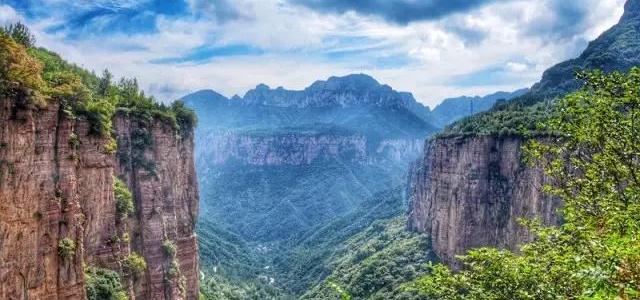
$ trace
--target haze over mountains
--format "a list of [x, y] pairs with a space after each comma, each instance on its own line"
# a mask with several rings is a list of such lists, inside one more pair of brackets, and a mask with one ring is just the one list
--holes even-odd
[[[303, 90], [293, 91], [279, 87], [274, 89], [262, 84], [247, 92], [243, 97], [235, 96], [229, 99], [212, 90], [202, 90], [183, 97], [183, 101], [198, 114], [199, 124], [196, 133], [196, 163], [200, 180], [202, 214], [199, 223], [201, 259], [205, 268], [215, 267], [225, 278], [237, 283], [261, 276], [271, 278], [288, 292], [300, 293], [329, 274], [329, 263], [340, 258], [332, 253], [354, 235], [376, 220], [385, 220], [402, 214], [407, 208], [404, 194], [408, 165], [419, 156], [426, 138], [440, 129], [431, 123], [436, 119], [440, 126], [469, 114], [464, 108], [471, 98], [478, 104], [478, 111], [487, 109], [501, 97], [507, 99], [522, 93], [499, 93], [486, 97], [450, 99], [433, 111], [416, 101], [410, 93], [396, 91], [365, 74], [354, 74], [315, 82]], [[416, 262], [424, 260], [426, 256], [415, 256]], [[404, 223], [403, 218], [388, 224]], [[417, 247], [412, 250], [406, 253], [420, 253]], [[241, 249], [231, 245], [245, 245]]]

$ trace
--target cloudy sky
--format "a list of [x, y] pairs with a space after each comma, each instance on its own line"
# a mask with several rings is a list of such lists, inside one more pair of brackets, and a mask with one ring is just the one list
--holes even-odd
[[419, 101], [431, 107], [447, 97], [492, 93], [499, 90], [513, 90], [533, 84], [549, 66], [579, 54], [589, 42], [618, 21], [625, 0], [230, 0], [0, 0], [0, 23], [23, 21], [32, 28], [40, 45], [60, 53], [63, 57], [84, 67], [98, 71], [108, 68], [117, 76], [138, 77], [144, 89], [163, 101], [170, 101], [197, 89], [211, 88], [227, 96], [244, 93], [259, 83], [301, 90], [317, 79], [353, 73], [367, 73], [398, 90], [412, 92]]

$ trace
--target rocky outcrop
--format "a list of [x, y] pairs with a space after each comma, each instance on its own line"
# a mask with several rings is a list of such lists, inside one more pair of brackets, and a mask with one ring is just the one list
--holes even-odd
[[[192, 154], [193, 141], [192, 134], [181, 136], [169, 126], [158, 120], [144, 128], [125, 115], [118, 115], [114, 121], [117, 136], [122, 145], [118, 156], [108, 149], [109, 139], [89, 133], [90, 125], [84, 118], [73, 117], [56, 102], [52, 101], [44, 108], [34, 108], [23, 91], [0, 100], [0, 299], [83, 299], [85, 295], [83, 266], [93, 266], [112, 269], [121, 274], [129, 288], [131, 299], [197, 299], [198, 287], [197, 245], [193, 231], [198, 202], [198, 193]], [[152, 175], [138, 167], [128, 168], [126, 162], [131, 161], [126, 142], [134, 128], [141, 132], [147, 130], [153, 144], [140, 152], [154, 168]], [[124, 178], [134, 195], [136, 213], [123, 220], [118, 214], [114, 192], [114, 176]], [[137, 278], [127, 273], [122, 262], [132, 252], [140, 253], [147, 263], [148, 269]], [[180, 270], [179, 276], [166, 280], [167, 268], [173, 263], [163, 252], [163, 241], [172, 240], [177, 245], [175, 259]]]
[[270, 166], [287, 165], [296, 166], [305, 165], [324, 160], [339, 160], [347, 163], [368, 164], [379, 163], [383, 160], [395, 162], [405, 162], [413, 160], [422, 150], [423, 142], [419, 139], [391, 139], [383, 140], [372, 146], [368, 142], [367, 138], [362, 135], [340, 135], [328, 133], [312, 134], [293, 132], [282, 134], [258, 134], [214, 131], [203, 135], [198, 146], [196, 161], [205, 164], [221, 165], [231, 162], [255, 166]]
[[459, 263], [454, 256], [464, 254], [468, 249], [486, 246], [495, 246], [508, 249], [517, 250], [519, 245], [531, 238], [527, 230], [519, 224], [518, 218], [540, 218], [546, 225], [559, 222], [556, 212], [560, 204], [558, 200], [546, 195], [542, 191], [542, 186], [549, 181], [540, 168], [529, 168], [522, 163], [522, 149], [523, 139], [516, 137], [503, 137], [481, 136], [466, 138], [439, 138], [426, 143], [424, 157], [413, 166], [410, 190], [410, 227], [415, 230], [429, 234], [431, 238], [433, 251], [445, 263], [458, 268]]

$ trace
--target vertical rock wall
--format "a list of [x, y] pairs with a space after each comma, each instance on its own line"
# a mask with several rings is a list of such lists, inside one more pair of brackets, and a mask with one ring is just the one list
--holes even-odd
[[[198, 268], [196, 239], [193, 231], [198, 203], [198, 192], [193, 161], [193, 142], [192, 133], [181, 135], [162, 121], [153, 121], [148, 130], [153, 144], [142, 152], [155, 169], [153, 176], [137, 167], [128, 170], [126, 164], [129, 146], [125, 143], [117, 155], [105, 150], [108, 139], [89, 134], [89, 124], [84, 120], [70, 116], [53, 100], [46, 108], [40, 109], [30, 106], [26, 91], [16, 91], [14, 95], [0, 98], [0, 299], [85, 299], [83, 264], [111, 269], [123, 274], [122, 259], [133, 252], [141, 253], [147, 263], [148, 269], [138, 280], [125, 275], [125, 285], [130, 285], [131, 299], [198, 299]], [[113, 186], [113, 176], [124, 178], [134, 194], [137, 214], [121, 221], [117, 214]], [[126, 140], [138, 124], [119, 114], [114, 121], [119, 142]], [[59, 243], [64, 240], [73, 242], [75, 249], [69, 256], [59, 255]], [[165, 241], [172, 241], [177, 247], [175, 258], [167, 258], [162, 246]], [[167, 281], [167, 270], [177, 266], [180, 271]], [[131, 241], [122, 242], [123, 236], [129, 236]]]
[[410, 226], [414, 229], [431, 235], [433, 250], [443, 262], [454, 267], [459, 267], [459, 263], [454, 256], [464, 254], [468, 249], [485, 246], [494, 246], [517, 250], [519, 245], [531, 238], [527, 230], [518, 224], [518, 219], [522, 217], [528, 218], [537, 217], [547, 224], [559, 222], [556, 212], [560, 202], [542, 193], [542, 187], [548, 179], [539, 168], [530, 168], [523, 165], [521, 147], [524, 140], [514, 137], [501, 138], [488, 136], [482, 137], [436, 139], [427, 143], [423, 158], [413, 167], [410, 197]]

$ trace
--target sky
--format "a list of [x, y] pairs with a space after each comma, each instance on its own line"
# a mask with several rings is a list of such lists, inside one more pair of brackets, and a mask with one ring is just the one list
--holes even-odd
[[35, 34], [38, 44], [56, 52], [66, 59], [98, 73], [107, 68], [117, 77], [137, 77], [147, 93], [166, 103], [199, 89], [212, 89], [226, 96], [241, 95], [259, 83], [291, 89], [302, 89], [317, 80], [354, 73], [366, 73], [397, 90], [411, 92], [418, 101], [432, 107], [447, 97], [483, 95], [498, 91], [509, 91], [530, 86], [538, 80], [546, 68], [580, 54], [588, 42], [616, 23], [623, 12], [624, 0], [227, 0], [0, 0], [0, 25], [20, 21], [27, 24]]

